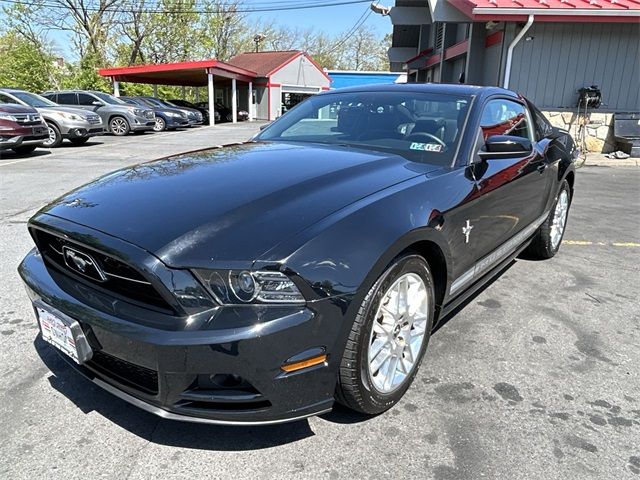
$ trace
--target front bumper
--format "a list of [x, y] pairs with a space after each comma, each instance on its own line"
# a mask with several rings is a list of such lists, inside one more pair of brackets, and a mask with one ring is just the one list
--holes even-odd
[[189, 122], [186, 118], [182, 117], [167, 117], [166, 123], [168, 128], [188, 127], [189, 126]]
[[[227, 424], [266, 424], [290, 421], [325, 412], [332, 408], [340, 355], [343, 302], [330, 298], [300, 306], [261, 306], [217, 307], [207, 312], [205, 318], [197, 315], [181, 329], [168, 323], [166, 329], [129, 320], [130, 314], [139, 308], [82, 285], [60, 272], [46, 266], [40, 254], [34, 248], [21, 263], [19, 271], [32, 301], [44, 304], [79, 322], [94, 352], [94, 356], [87, 364], [73, 366], [95, 383], [134, 405], [165, 418], [196, 422]], [[286, 360], [319, 347], [329, 354], [327, 362], [295, 372], [286, 373], [280, 368]], [[231, 375], [242, 379], [243, 383], [239, 391], [209, 383], [214, 375]]]
[[142, 116], [135, 116], [133, 115], [129, 117], [130, 129], [133, 131], [146, 131], [153, 130], [155, 123], [155, 115], [152, 119]]
[[45, 125], [38, 125], [34, 126], [20, 126], [13, 129], [0, 130], [0, 150], [17, 148], [22, 146], [35, 145], [40, 145], [49, 138], [48, 131]]

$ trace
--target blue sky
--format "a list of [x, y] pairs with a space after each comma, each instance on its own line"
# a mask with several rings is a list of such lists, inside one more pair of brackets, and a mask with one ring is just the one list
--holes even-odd
[[[319, 31], [324, 31], [330, 34], [339, 34], [351, 29], [358, 20], [369, 8], [369, 3], [360, 3], [356, 4], [336, 6], [293, 11], [267, 12], [253, 13], [248, 15], [248, 20], [255, 20], [259, 19], [276, 21], [277, 23], [293, 27], [307, 28], [312, 27]], [[55, 44], [60, 54], [69, 60], [74, 60], [71, 46], [66, 33], [62, 32], [51, 32], [50, 38]], [[371, 12], [364, 25], [382, 34], [391, 32], [391, 22], [389, 18]], [[393, 2], [388, 0], [386, 4], [383, 0], [381, 4], [391, 6]], [[245, 4], [250, 6], [252, 1], [246, 0]]]

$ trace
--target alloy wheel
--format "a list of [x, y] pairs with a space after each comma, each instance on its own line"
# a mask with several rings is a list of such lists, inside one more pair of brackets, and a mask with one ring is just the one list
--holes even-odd
[[383, 295], [376, 313], [368, 345], [368, 369], [373, 386], [381, 393], [391, 393], [400, 387], [416, 366], [424, 340], [429, 317], [429, 298], [426, 286], [422, 278], [414, 273], [407, 273], [398, 278]]
[[43, 146], [47, 146], [47, 147], [52, 145], [56, 142], [57, 138], [57, 135], [54, 129], [49, 125], [47, 126], [48, 130], [48, 138], [49, 139], [44, 142], [43, 141]]
[[127, 125], [126, 120], [125, 120], [121, 118], [116, 118], [111, 121], [111, 130], [113, 134], [118, 135], [124, 135], [127, 131]]
[[153, 129], [156, 132], [160, 132], [165, 130], [166, 124], [164, 120], [160, 117], [155, 117], [155, 123]]
[[569, 205], [569, 198], [567, 190], [562, 190], [558, 198], [555, 208], [550, 234], [552, 248], [555, 250], [559, 245], [563, 235], [567, 217]]

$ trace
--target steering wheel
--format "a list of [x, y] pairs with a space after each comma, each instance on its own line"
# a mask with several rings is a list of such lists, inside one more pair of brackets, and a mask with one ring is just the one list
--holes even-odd
[[443, 140], [436, 136], [432, 134], [425, 132], [415, 132], [405, 137], [405, 140], [412, 141], [422, 141], [426, 139], [433, 140], [445, 148], [447, 145]]

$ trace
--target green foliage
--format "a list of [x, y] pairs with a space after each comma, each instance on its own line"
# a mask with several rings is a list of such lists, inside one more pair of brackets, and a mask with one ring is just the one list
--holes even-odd
[[40, 45], [35, 45], [23, 36], [14, 31], [10, 31], [0, 36], [0, 85], [14, 87], [34, 91], [42, 91], [48, 89], [55, 82], [54, 77], [58, 72], [54, 57], [50, 54]]

